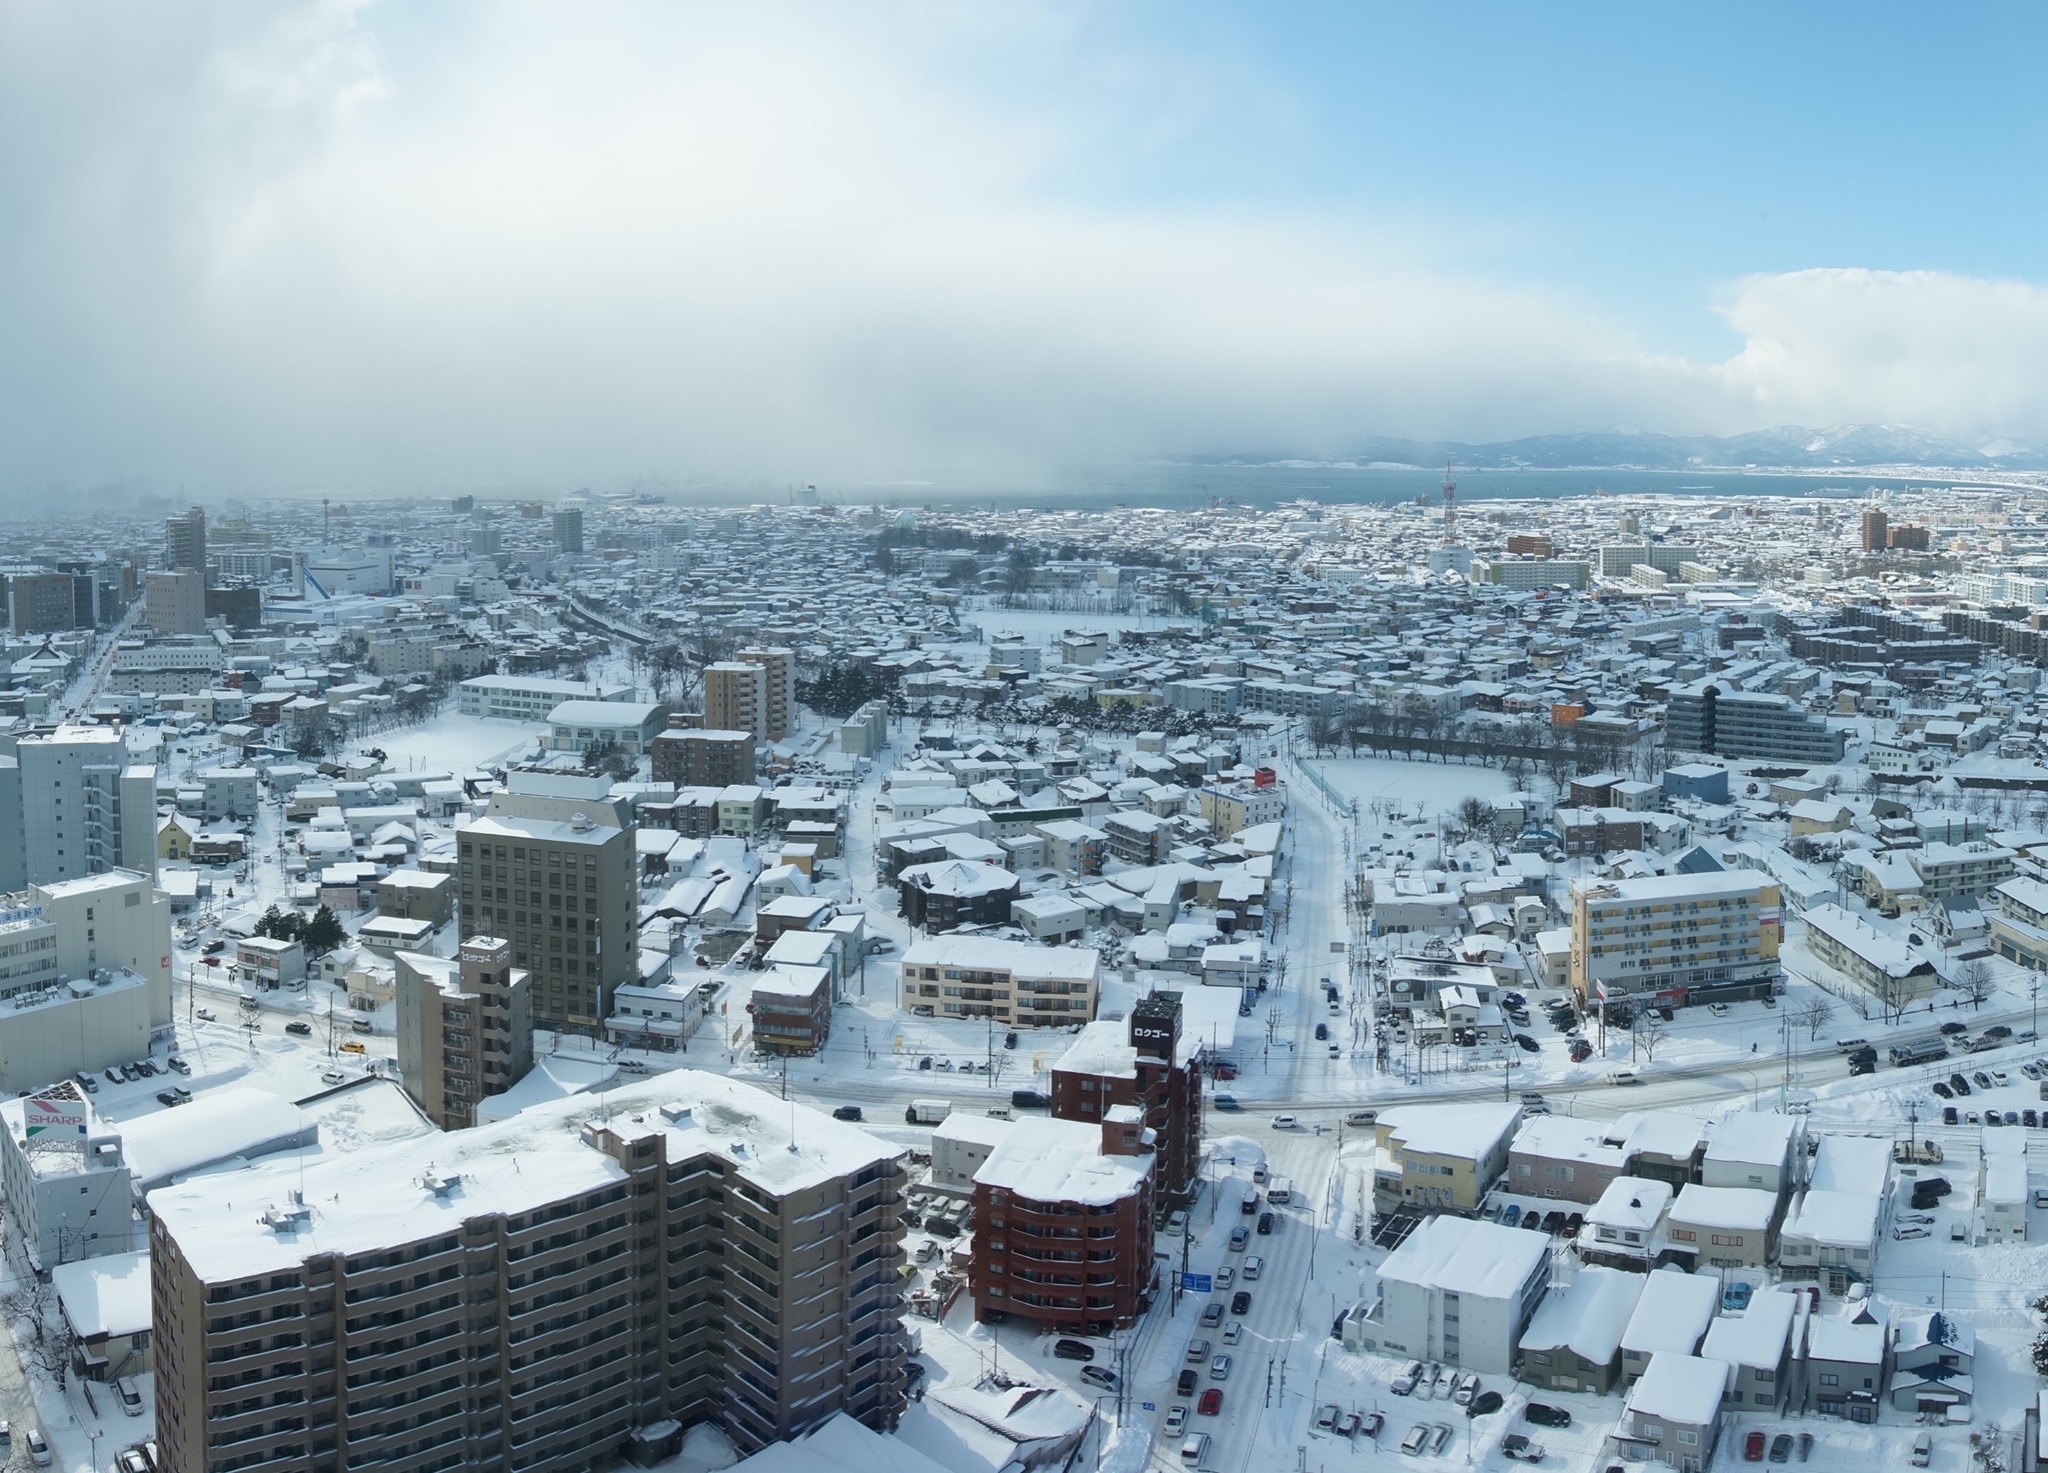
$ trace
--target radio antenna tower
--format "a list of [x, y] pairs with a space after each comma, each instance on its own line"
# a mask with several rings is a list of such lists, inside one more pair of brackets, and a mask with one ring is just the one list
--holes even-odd
[[1443, 518], [1444, 534], [1447, 540], [1451, 539], [1454, 533], [1456, 513], [1455, 503], [1456, 485], [1451, 473], [1451, 464], [1447, 461], [1441, 489], [1443, 508]]

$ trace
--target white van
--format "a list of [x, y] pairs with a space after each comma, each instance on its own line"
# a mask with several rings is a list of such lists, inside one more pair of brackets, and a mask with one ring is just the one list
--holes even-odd
[[130, 1378], [123, 1377], [116, 1380], [114, 1385], [124, 1413], [131, 1416], [141, 1416], [144, 1410], [143, 1402], [138, 1389]]
[[1931, 1456], [1931, 1434], [1923, 1430], [1916, 1437], [1912, 1446], [1910, 1462], [1913, 1467], [1928, 1467]]
[[1207, 1434], [1197, 1433], [1188, 1436], [1182, 1444], [1180, 1456], [1182, 1465], [1187, 1468], [1200, 1468], [1206, 1457], [1210, 1440]]

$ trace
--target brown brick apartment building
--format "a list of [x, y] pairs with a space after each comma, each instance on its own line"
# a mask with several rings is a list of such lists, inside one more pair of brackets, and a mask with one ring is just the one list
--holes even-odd
[[1112, 1105], [1136, 1105], [1142, 1110], [1146, 1127], [1154, 1133], [1158, 1157], [1157, 1190], [1163, 1203], [1178, 1206], [1191, 1202], [1199, 1178], [1201, 1149], [1201, 1094], [1199, 1073], [1192, 1067], [1194, 1048], [1183, 1043], [1180, 995], [1172, 992], [1155, 992], [1137, 1001], [1126, 1024], [1110, 1021], [1089, 1024], [1051, 1070], [1052, 1114], [1058, 1118], [1095, 1124]]

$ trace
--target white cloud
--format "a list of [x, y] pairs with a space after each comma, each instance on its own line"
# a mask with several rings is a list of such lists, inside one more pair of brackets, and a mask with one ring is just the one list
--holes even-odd
[[[1062, 86], [1074, 31], [1061, 10], [776, 8], [432, 11], [328, 5], [212, 11], [212, 26], [128, 30], [134, 12], [17, 10], [0, 15], [0, 223], [0, 311], [21, 326], [0, 362], [0, 487], [131, 473], [226, 486], [553, 484], [696, 474], [821, 480], [1032, 472], [1082, 458], [1228, 449], [1329, 450], [1362, 433], [1495, 437], [1620, 423], [1717, 431], [1787, 420], [1901, 419], [1955, 431], [2027, 434], [2047, 427], [2040, 289], [1931, 275], [1819, 272], [1742, 279], [1726, 312], [1748, 346], [1723, 365], [1666, 358], [1595, 306], [1541, 286], [1481, 280], [1431, 266], [1427, 241], [1349, 218], [1106, 204], [1062, 187], [1145, 116], [1147, 149], [1198, 108], [1208, 84], [1157, 58], [1088, 58], [1092, 89]], [[990, 77], [1042, 75], [1050, 91], [1023, 105]]]

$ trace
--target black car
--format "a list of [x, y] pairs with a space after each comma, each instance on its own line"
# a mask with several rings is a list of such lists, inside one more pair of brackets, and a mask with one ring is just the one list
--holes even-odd
[[1538, 1402], [1530, 1402], [1525, 1410], [1525, 1415], [1530, 1422], [1546, 1427], [1561, 1428], [1570, 1426], [1572, 1421], [1571, 1414], [1565, 1409]]
[[1318, 1041], [1322, 1041], [1327, 1040], [1329, 1036], [1328, 1024], [1319, 1022], [1315, 1025], [1314, 1036]]
[[1540, 1046], [1534, 1038], [1525, 1033], [1515, 1033], [1514, 1038], [1516, 1043], [1526, 1052], [1534, 1053], [1540, 1051]]
[[1946, 1082], [1936, 1081], [1931, 1086], [1932, 1092], [1938, 1097], [1945, 1100], [1954, 1098], [1954, 1092]]
[[1505, 1401], [1502, 1394], [1496, 1391], [1484, 1391], [1474, 1398], [1467, 1410], [1468, 1417], [1476, 1417], [1490, 1414], [1499, 1410]]
[[1960, 1116], [1957, 1107], [1950, 1105], [1943, 1108], [1942, 1119], [1945, 1125], [1953, 1126], [1960, 1123]]
[[862, 1120], [862, 1111], [859, 1106], [851, 1105], [842, 1105], [832, 1110], [833, 1118], [843, 1121], [858, 1122]]
[[1519, 1009], [1526, 1006], [1526, 998], [1518, 992], [1503, 992], [1499, 1000], [1503, 1007]]
[[1944, 1035], [1954, 1036], [1963, 1034], [1967, 1032], [1967, 1025], [1957, 1020], [1940, 1024], [1939, 1032]]
[[1095, 1349], [1085, 1341], [1071, 1338], [1062, 1338], [1055, 1341], [1053, 1352], [1056, 1358], [1086, 1362], [1091, 1362], [1095, 1355]]
[[300, 1020], [294, 1020], [285, 1024], [285, 1032], [299, 1036], [311, 1036], [312, 1030], [310, 1023]]
[[1876, 1073], [1876, 1065], [1874, 1061], [1863, 1059], [1852, 1059], [1849, 1064], [1848, 1073], [1850, 1078]]
[[1012, 1091], [1011, 1102], [1013, 1108], [1024, 1108], [1049, 1109], [1051, 1104], [1050, 1098], [1041, 1092], [1031, 1089], [1018, 1089]]
[[1257, 1232], [1261, 1235], [1269, 1235], [1274, 1231], [1275, 1215], [1272, 1211], [1262, 1211], [1259, 1215], [1257, 1222]]
[[1014, 1050], [1018, 1047], [1019, 1035], [1015, 1030], [1006, 1031], [1005, 1040], [1005, 1050]]
[[1198, 1384], [1198, 1373], [1192, 1369], [1184, 1369], [1179, 1372], [1177, 1383], [1177, 1393], [1182, 1396], [1190, 1396], [1195, 1394]]
[[1967, 1097], [1972, 1093], [1971, 1086], [1961, 1073], [1951, 1073], [1947, 1082], [1956, 1096], [1961, 1097]]
[[2028, 1108], [2022, 1111], [2022, 1123], [2028, 1127], [2037, 1127], [2038, 1119], [2037, 1110], [2033, 1108]]
[[1232, 1297], [1230, 1304], [1230, 1312], [1234, 1315], [1241, 1317], [1249, 1313], [1252, 1301], [1252, 1297], [1249, 1291], [1239, 1290]]

